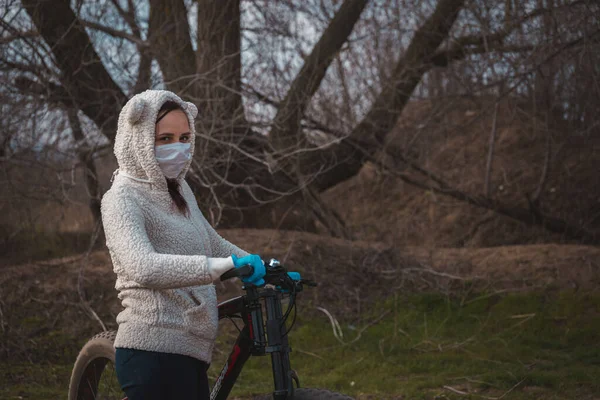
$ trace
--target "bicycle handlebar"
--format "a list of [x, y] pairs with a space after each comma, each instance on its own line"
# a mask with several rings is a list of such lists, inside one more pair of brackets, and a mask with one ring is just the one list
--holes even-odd
[[254, 268], [250, 265], [245, 265], [243, 266], [238, 268], [234, 268], [226, 272], [222, 275], [221, 274], [220, 280], [223, 281], [236, 277], [242, 278], [251, 276], [254, 272]]
[[[287, 282], [288, 286], [294, 284], [287, 274], [287, 270], [278, 264], [271, 266], [268, 263], [266, 270], [266, 274], [264, 278], [267, 282], [276, 285], [283, 285]], [[223, 281], [236, 277], [243, 278], [251, 276], [254, 272], [254, 268], [250, 265], [245, 265], [238, 268], [234, 268], [221, 275], [220, 280]], [[316, 282], [306, 279], [301, 279], [300, 281], [296, 281], [296, 283], [303, 284], [309, 286], [317, 286]]]

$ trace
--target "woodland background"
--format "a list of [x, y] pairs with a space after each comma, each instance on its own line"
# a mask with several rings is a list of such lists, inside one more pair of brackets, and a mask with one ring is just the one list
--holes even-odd
[[[600, 264], [600, 6], [593, 0], [112, 0], [5, 0], [0, 7], [0, 244], [1, 398], [54, 398], [66, 390], [70, 368], [80, 345], [98, 330], [116, 328], [114, 318], [120, 309], [99, 216], [99, 203], [117, 166], [112, 151], [118, 113], [129, 97], [146, 89], [168, 88], [198, 106], [196, 154], [188, 180], [206, 217], [225, 237], [249, 251], [276, 258], [322, 284], [307, 296], [297, 336], [299, 365], [306, 365], [309, 383], [368, 398], [599, 398], [600, 353], [596, 346], [600, 324], [600, 299], [596, 294]], [[341, 322], [347, 339], [340, 339], [324, 313], [323, 308]], [[251, 385], [248, 379], [237, 395], [249, 396], [266, 390]], [[222, 299], [239, 292], [236, 286], [219, 287]], [[366, 363], [376, 376], [365, 373]]]

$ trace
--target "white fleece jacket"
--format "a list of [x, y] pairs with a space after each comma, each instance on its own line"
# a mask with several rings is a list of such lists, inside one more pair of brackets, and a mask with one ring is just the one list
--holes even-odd
[[210, 225], [198, 207], [195, 197], [184, 178], [190, 164], [191, 159], [177, 178], [190, 210], [189, 219], [178, 211], [169, 195], [165, 178], [155, 158], [155, 122], [158, 111], [165, 101], [172, 100], [182, 105], [189, 119], [192, 157], [194, 146], [194, 120], [198, 110], [193, 104], [185, 102], [170, 91], [150, 90], [134, 96], [120, 112], [114, 150], [119, 166], [118, 172], [111, 187], [102, 198], [101, 209], [107, 244], [117, 278], [115, 286], [124, 309], [117, 317], [118, 331], [115, 342], [116, 347], [130, 348], [188, 355], [209, 363], [218, 326], [216, 292], [209, 272], [211, 264], [229, 263], [231, 254], [244, 256], [249, 254], [222, 238]]

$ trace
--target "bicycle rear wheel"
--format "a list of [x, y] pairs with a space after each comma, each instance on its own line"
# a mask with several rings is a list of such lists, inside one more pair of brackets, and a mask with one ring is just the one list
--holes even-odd
[[[351, 397], [338, 393], [323, 389], [305, 388], [296, 388], [294, 395], [293, 400], [355, 400]], [[272, 394], [267, 395], [263, 395], [254, 397], [254, 400], [272, 400]]]
[[116, 331], [107, 331], [94, 336], [82, 348], [78, 356], [73, 369], [70, 382], [68, 400], [121, 400], [127, 397], [122, 391], [118, 382], [114, 365], [115, 359], [115, 355], [114, 340], [116, 335]]

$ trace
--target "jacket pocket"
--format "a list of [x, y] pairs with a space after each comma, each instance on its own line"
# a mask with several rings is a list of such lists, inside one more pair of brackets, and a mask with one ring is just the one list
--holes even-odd
[[217, 336], [218, 324], [218, 315], [216, 293], [215, 289], [213, 285], [205, 285], [192, 288], [192, 293], [194, 297], [194, 301], [197, 305], [187, 309], [184, 313], [184, 317], [186, 325], [186, 329], [191, 333], [199, 337], [210, 340], [215, 340]]

